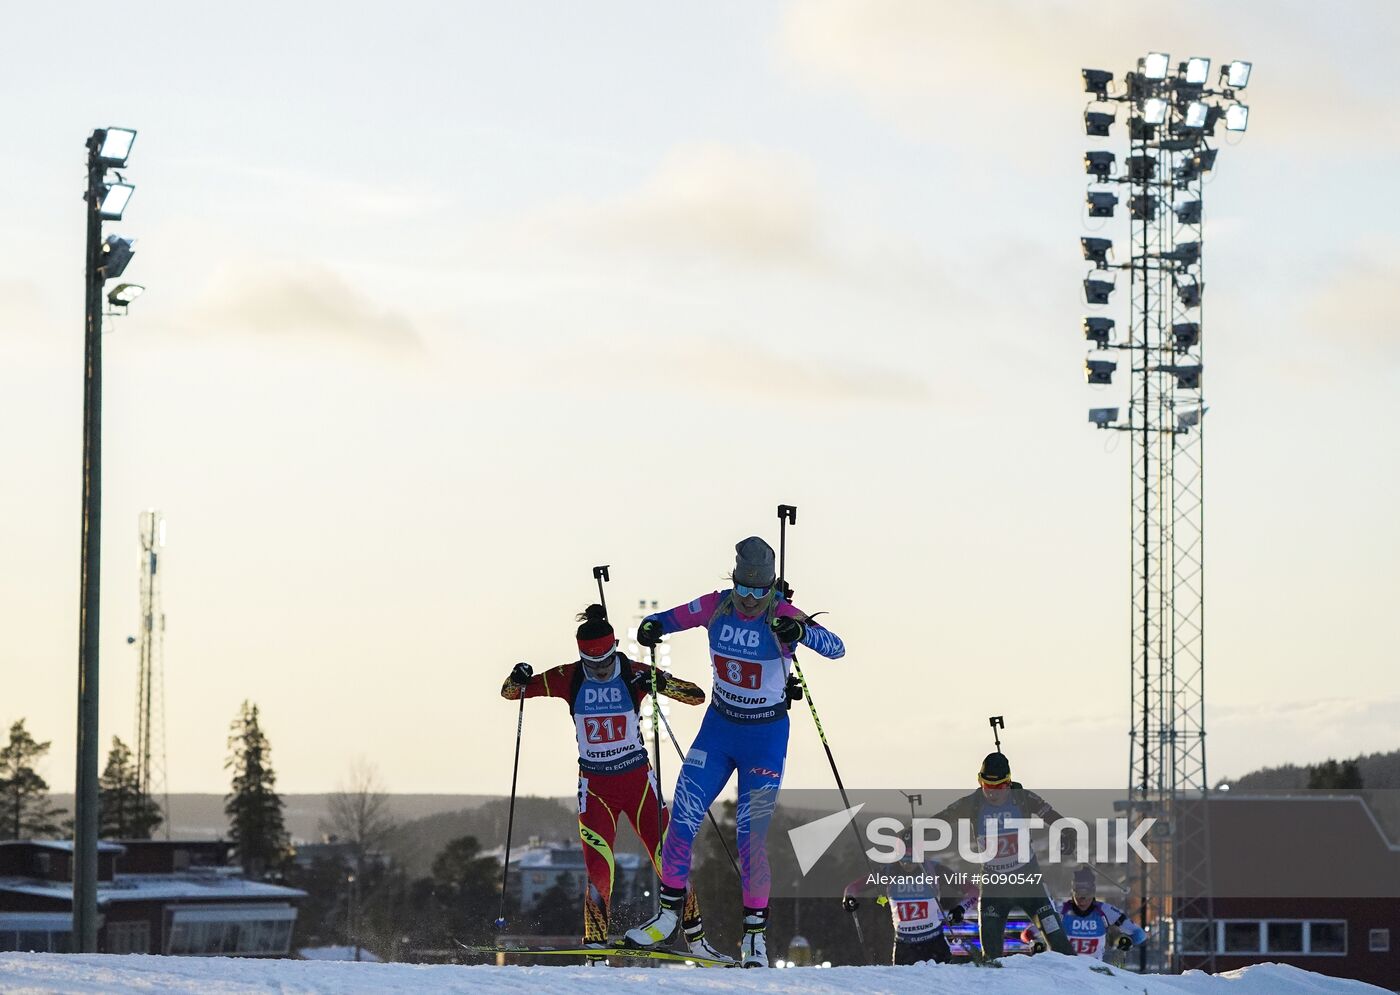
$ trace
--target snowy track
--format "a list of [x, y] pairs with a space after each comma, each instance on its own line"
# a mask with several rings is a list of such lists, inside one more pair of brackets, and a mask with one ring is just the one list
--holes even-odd
[[152, 995], [177, 992], [204, 995], [245, 995], [249, 993], [321, 993], [325, 995], [405, 995], [421, 993], [547, 993], [659, 992], [704, 995], [719, 992], [808, 992], [824, 995], [919, 992], [954, 995], [1100, 995], [1346, 995], [1376, 995], [1384, 990], [1358, 982], [1333, 979], [1272, 963], [1221, 976], [1142, 977], [1115, 970], [1111, 976], [1095, 972], [1090, 961], [1045, 954], [1035, 958], [1011, 957], [1000, 970], [962, 966], [876, 967], [783, 970], [605, 969], [550, 967], [471, 967], [137, 956], [0, 954], [0, 993], [82, 993], [88, 995]]

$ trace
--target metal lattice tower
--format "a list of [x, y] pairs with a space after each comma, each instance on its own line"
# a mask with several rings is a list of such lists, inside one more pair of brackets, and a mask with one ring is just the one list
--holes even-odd
[[160, 556], [165, 543], [165, 521], [159, 511], [151, 510], [139, 514], [139, 529], [142, 552], [140, 589], [141, 621], [138, 639], [139, 668], [136, 717], [136, 764], [140, 795], [149, 799], [160, 793], [166, 837], [170, 834], [168, 785], [166, 778], [166, 755], [164, 707], [163, 641], [165, 621], [161, 598]]
[[1127, 335], [1116, 336], [1111, 317], [1085, 318], [1084, 333], [1098, 348], [1085, 365], [1089, 383], [1110, 384], [1119, 364], [1103, 350], [1119, 350], [1129, 378], [1128, 418], [1120, 422], [1118, 408], [1091, 409], [1090, 420], [1101, 428], [1126, 431], [1130, 439], [1131, 550], [1130, 768], [1127, 806], [1132, 816], [1158, 819], [1148, 844], [1158, 862], [1132, 865], [1125, 881], [1150, 938], [1138, 959], [1141, 970], [1213, 969], [1215, 949], [1205, 744], [1203, 417], [1201, 338], [1203, 182], [1215, 164], [1213, 137], [1222, 117], [1228, 130], [1243, 131], [1249, 111], [1235, 97], [1248, 81], [1248, 63], [1232, 63], [1220, 74], [1221, 88], [1211, 89], [1208, 59], [1192, 59], [1172, 69], [1168, 56], [1153, 52], [1124, 77], [1120, 93], [1109, 94], [1112, 73], [1084, 70], [1085, 88], [1097, 98], [1084, 115], [1087, 133], [1106, 137], [1116, 116], [1105, 111], [1116, 103], [1128, 109], [1129, 152], [1120, 170], [1111, 151], [1086, 153], [1086, 170], [1094, 179], [1086, 201], [1090, 217], [1112, 217], [1119, 200], [1116, 191], [1126, 191], [1130, 228], [1128, 260], [1117, 262], [1108, 238], [1082, 238], [1084, 257], [1095, 265], [1084, 284], [1087, 302], [1108, 307], [1120, 272], [1128, 271]]

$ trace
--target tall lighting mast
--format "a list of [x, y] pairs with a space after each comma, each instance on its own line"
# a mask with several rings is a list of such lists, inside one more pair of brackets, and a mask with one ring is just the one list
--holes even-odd
[[[1132, 866], [1127, 881], [1150, 939], [1139, 956], [1142, 970], [1210, 969], [1217, 951], [1212, 904], [1204, 709], [1203, 463], [1202, 420], [1207, 409], [1202, 395], [1203, 185], [1215, 165], [1217, 130], [1244, 132], [1249, 112], [1238, 96], [1248, 84], [1251, 64], [1232, 61], [1212, 80], [1210, 59], [1195, 56], [1174, 66], [1168, 54], [1153, 51], [1118, 83], [1110, 71], [1083, 69], [1084, 90], [1094, 97], [1083, 115], [1086, 135], [1111, 138], [1115, 124], [1125, 125], [1128, 147], [1121, 165], [1113, 150], [1085, 152], [1087, 218], [1112, 219], [1126, 199], [1130, 232], [1121, 256], [1103, 235], [1081, 237], [1082, 255], [1091, 268], [1084, 281], [1085, 302], [1099, 312], [1083, 318], [1083, 335], [1094, 347], [1085, 365], [1087, 383], [1107, 387], [1118, 373], [1128, 380], [1127, 419], [1120, 419], [1121, 407], [1090, 408], [1089, 421], [1101, 429], [1124, 431], [1130, 436], [1131, 549], [1130, 767], [1127, 806], [1132, 817], [1157, 819], [1150, 846], [1157, 861]], [[1122, 303], [1113, 297], [1126, 270], [1127, 323], [1121, 334], [1109, 311]]]
[[[100, 599], [102, 348], [103, 290], [107, 281], [121, 276], [134, 252], [132, 240], [116, 236], [102, 237], [104, 221], [121, 219], [134, 188], [121, 176], [137, 132], [121, 128], [96, 129], [87, 140], [85, 279], [85, 336], [81, 553], [80, 560], [80, 629], [73, 869], [73, 946], [77, 952], [97, 952], [97, 875], [99, 732], [99, 607]], [[131, 298], [131, 285], [121, 285], [107, 299], [112, 306], [124, 308]]]

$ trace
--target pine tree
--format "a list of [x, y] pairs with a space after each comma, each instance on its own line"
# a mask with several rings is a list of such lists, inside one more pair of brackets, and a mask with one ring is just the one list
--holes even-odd
[[289, 841], [283, 819], [283, 801], [275, 790], [276, 775], [271, 766], [270, 744], [261, 730], [257, 706], [245, 700], [237, 718], [231, 723], [228, 744], [230, 753], [224, 767], [233, 771], [231, 793], [225, 797], [225, 811], [230, 819], [230, 837], [237, 858], [247, 875], [257, 877], [269, 876], [281, 870], [289, 854]]
[[66, 810], [50, 805], [48, 797], [48, 784], [34, 767], [47, 753], [51, 744], [47, 742], [39, 743], [26, 730], [24, 720], [20, 719], [12, 725], [8, 744], [0, 752], [0, 838], [9, 839], [50, 837], [56, 835], [60, 828], [54, 820]]
[[1309, 767], [1308, 788], [1341, 790], [1350, 789], [1361, 789], [1363, 785], [1357, 762], [1353, 760], [1346, 760], [1339, 764], [1335, 759], [1329, 759], [1325, 763]]
[[159, 806], [154, 799], [142, 793], [138, 771], [129, 748], [118, 738], [114, 736], [106, 766], [99, 780], [100, 837], [115, 839], [149, 839], [164, 820]]

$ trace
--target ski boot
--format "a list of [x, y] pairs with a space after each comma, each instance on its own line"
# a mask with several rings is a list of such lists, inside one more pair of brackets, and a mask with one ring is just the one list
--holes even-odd
[[628, 931], [624, 936], [624, 944], [630, 947], [651, 949], [668, 944], [680, 930], [680, 916], [686, 893], [684, 889], [672, 889], [663, 885], [660, 890], [660, 911], [646, 922]]
[[[594, 955], [590, 954], [585, 956], [585, 962], [588, 967], [607, 966], [607, 957], [606, 952], [598, 955]], [[583, 945], [585, 949], [605, 951], [607, 947], [606, 943], [599, 941], [585, 941]]]
[[767, 968], [769, 964], [766, 949], [766, 929], [769, 913], [767, 908], [760, 909], [744, 907], [744, 936], [741, 942], [742, 968]]
[[733, 958], [720, 952], [710, 944], [704, 935], [702, 922], [698, 919], [685, 924], [683, 928], [688, 949], [694, 956], [722, 962], [724, 964], [733, 964]]

